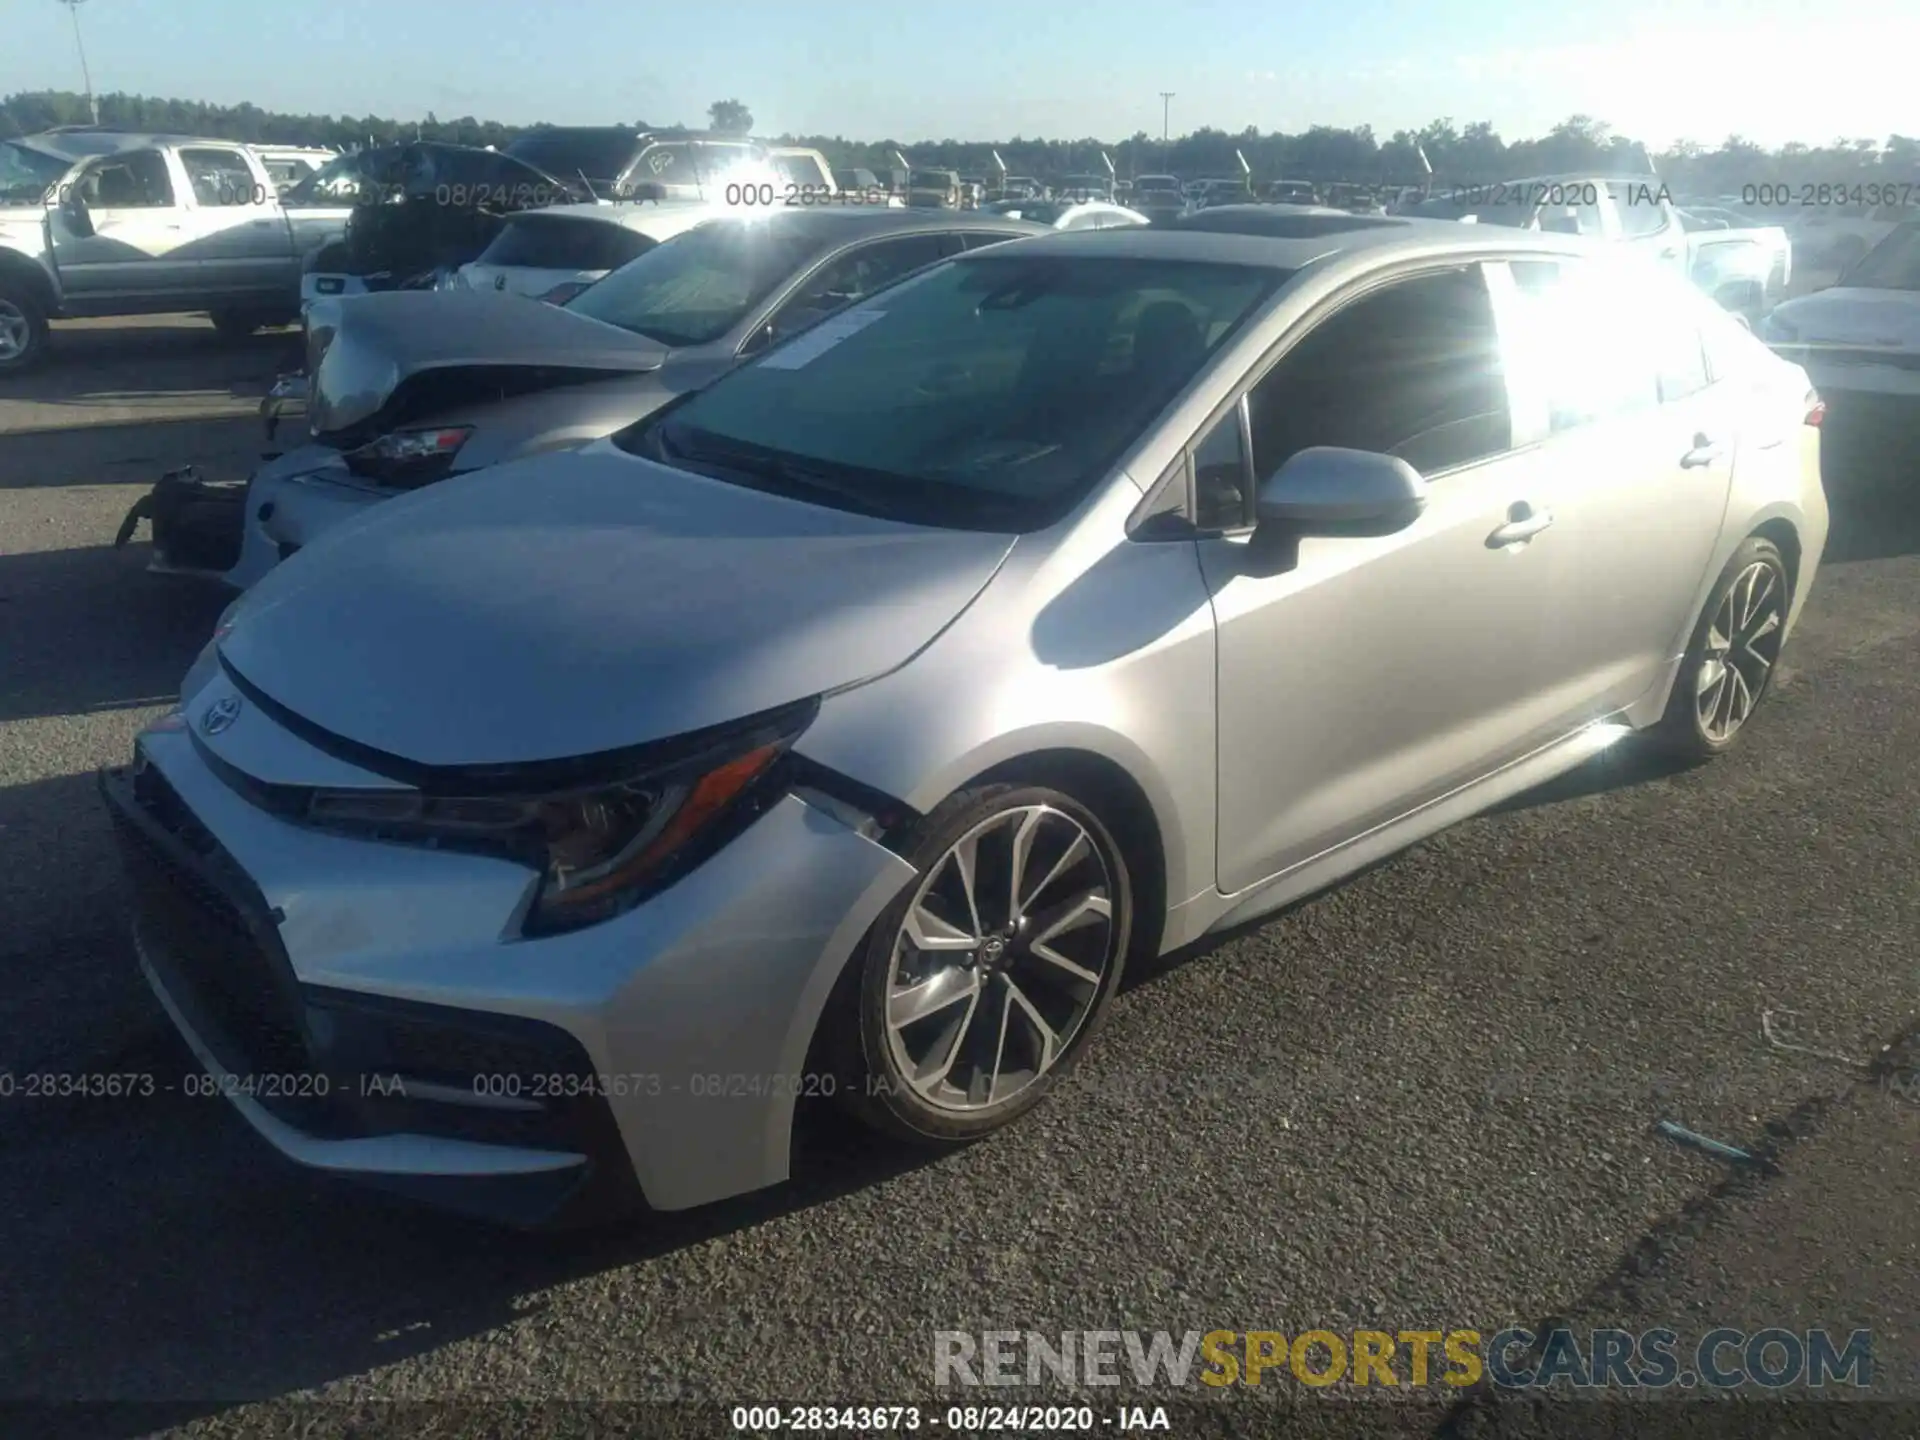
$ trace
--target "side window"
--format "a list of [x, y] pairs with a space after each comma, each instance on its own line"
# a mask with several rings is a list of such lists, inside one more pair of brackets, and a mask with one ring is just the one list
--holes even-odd
[[1603, 205], [1610, 203], [1603, 199], [1599, 204], [1550, 205], [1543, 208], [1538, 215], [1539, 228], [1545, 232], [1583, 236], [1600, 239], [1607, 238]]
[[1506, 337], [1507, 368], [1546, 405], [1552, 433], [1561, 433], [1656, 405], [1660, 398], [1659, 377], [1643, 331], [1644, 304], [1629, 283], [1606, 266], [1584, 262], [1516, 261], [1510, 265], [1517, 293], [1516, 333]]
[[895, 279], [943, 257], [942, 236], [931, 232], [904, 236], [867, 245], [828, 263], [812, 277], [783, 305], [776, 326], [781, 335], [793, 333], [834, 310], [857, 301]]
[[1246, 407], [1244, 399], [1221, 417], [1203, 439], [1193, 448], [1193, 488], [1195, 525], [1202, 530], [1232, 530], [1252, 523], [1252, 474], [1247, 452], [1243, 416]]
[[239, 152], [210, 148], [186, 148], [178, 153], [198, 207], [207, 208], [242, 206], [264, 202], [265, 197], [249, 166]]
[[1399, 280], [1363, 296], [1319, 323], [1260, 380], [1248, 397], [1254, 477], [1257, 485], [1300, 450], [1317, 446], [1338, 446], [1398, 456], [1423, 473], [1438, 472], [1505, 452], [1513, 441], [1500, 342], [1487, 283], [1477, 266]]
[[1650, 306], [1647, 334], [1649, 354], [1655, 365], [1659, 397], [1662, 403], [1673, 403], [1699, 393], [1711, 383], [1702, 335], [1689, 316], [1658, 313]]
[[1622, 235], [1625, 239], [1645, 238], [1659, 233], [1668, 227], [1668, 215], [1666, 209], [1652, 194], [1642, 193], [1648, 187], [1640, 186], [1627, 186], [1619, 196], [1617, 209], [1621, 219]]
[[142, 150], [115, 156], [97, 163], [86, 172], [81, 182], [83, 194], [90, 207], [110, 209], [169, 208], [175, 204], [172, 182], [163, 156], [158, 150]]
[[963, 232], [961, 237], [968, 251], [978, 250], [1022, 237], [996, 232], [979, 232]]

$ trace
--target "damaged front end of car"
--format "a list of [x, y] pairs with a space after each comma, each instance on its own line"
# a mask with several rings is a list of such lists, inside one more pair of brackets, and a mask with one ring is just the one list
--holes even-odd
[[123, 548], [131, 541], [143, 519], [150, 527], [153, 554], [147, 567], [150, 573], [185, 576], [198, 579], [221, 580], [239, 558], [249, 482], [244, 480], [215, 480], [204, 477], [191, 465], [164, 473], [152, 490], [129, 509], [114, 539], [115, 548]]

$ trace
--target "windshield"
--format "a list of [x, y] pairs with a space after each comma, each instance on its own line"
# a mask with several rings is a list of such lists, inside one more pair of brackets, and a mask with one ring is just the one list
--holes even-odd
[[1070, 204], [1061, 202], [1029, 200], [1017, 200], [1008, 202], [1001, 202], [991, 207], [995, 211], [1008, 217], [1048, 225], [1055, 225], [1067, 209], [1071, 208]]
[[1920, 222], [1907, 222], [1888, 234], [1849, 271], [1841, 276], [1838, 283], [1852, 287], [1909, 291], [1920, 291]]
[[370, 161], [391, 156], [391, 152], [382, 151], [338, 156], [301, 178], [284, 193], [282, 204], [292, 208], [340, 207], [351, 208], [360, 202], [364, 189], [372, 199], [367, 174]]
[[533, 212], [509, 220], [480, 257], [480, 263], [493, 266], [586, 271], [614, 270], [653, 248], [653, 240], [622, 225], [594, 219]]
[[559, 178], [573, 178], [581, 174], [589, 179], [609, 180], [618, 175], [633, 156], [636, 138], [630, 131], [594, 131], [590, 132], [537, 132], [520, 137], [506, 146], [502, 152]]
[[819, 161], [810, 155], [776, 154], [769, 157], [769, 165], [780, 178], [789, 185], [818, 188], [827, 185], [830, 178], [822, 168]]
[[1156, 191], [1179, 192], [1179, 181], [1172, 177], [1147, 176], [1139, 178], [1133, 182], [1135, 191], [1141, 193]]
[[0, 143], [0, 204], [41, 206], [48, 190], [57, 184], [70, 167], [69, 161], [14, 143]]
[[958, 184], [957, 178], [948, 172], [934, 171], [916, 171], [911, 173], [909, 183], [911, 188], [928, 189], [944, 189]]
[[827, 320], [619, 440], [626, 448], [749, 484], [797, 492], [823, 503], [922, 523], [1001, 531], [1037, 529], [1066, 513], [1111, 467], [1237, 328], [1287, 277], [1287, 271], [1130, 257], [1050, 258], [990, 252], [936, 267]]
[[755, 220], [725, 220], [706, 223], [653, 248], [567, 303], [565, 308], [673, 347], [704, 344], [722, 337], [797, 269], [816, 247], [810, 239], [787, 226]]

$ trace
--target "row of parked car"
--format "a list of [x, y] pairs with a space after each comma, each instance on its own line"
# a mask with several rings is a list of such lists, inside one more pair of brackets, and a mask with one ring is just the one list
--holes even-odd
[[1824, 409], [1807, 376], [1680, 277], [1601, 241], [1546, 230], [1251, 204], [1078, 233], [986, 210], [842, 206], [706, 215], [551, 304], [498, 256], [455, 287], [315, 298], [306, 312], [306, 430], [232, 497], [237, 597], [130, 764], [101, 778], [134, 889], [138, 963], [163, 1008], [262, 1140], [298, 1164], [522, 1225], [698, 1205], [785, 1179], [798, 1102], [829, 1097], [885, 1136], [937, 1147], [985, 1137], [1039, 1105], [1091, 1041], [1128, 968], [1251, 920], [1629, 739], [1707, 758], [1744, 737], [1815, 579], [1829, 521], [1818, 464]]

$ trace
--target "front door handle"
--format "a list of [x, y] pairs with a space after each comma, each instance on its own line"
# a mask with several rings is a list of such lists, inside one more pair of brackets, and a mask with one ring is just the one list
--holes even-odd
[[1523, 501], [1509, 508], [1509, 522], [1494, 530], [1487, 540], [1487, 547], [1497, 549], [1528, 542], [1555, 523], [1551, 511], [1533, 509]]
[[1724, 449], [1704, 433], [1695, 435], [1692, 448], [1680, 460], [1681, 468], [1702, 468], [1712, 466], [1724, 456]]

